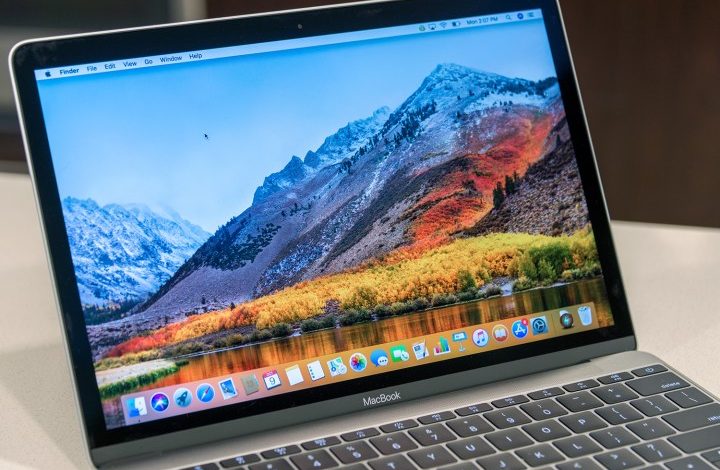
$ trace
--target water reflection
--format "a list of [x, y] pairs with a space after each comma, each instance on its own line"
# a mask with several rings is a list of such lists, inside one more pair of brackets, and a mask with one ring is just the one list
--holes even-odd
[[245, 371], [288, 362], [350, 350], [374, 344], [388, 343], [425, 335], [509, 318], [591, 301], [595, 302], [599, 322], [601, 326], [610, 325], [611, 319], [605, 288], [601, 278], [567, 285], [521, 292], [508, 296], [461, 304], [413, 314], [383, 319], [378, 321], [321, 331], [191, 358], [189, 364], [181, 368], [177, 374], [163, 378], [145, 389], [172, 385]]

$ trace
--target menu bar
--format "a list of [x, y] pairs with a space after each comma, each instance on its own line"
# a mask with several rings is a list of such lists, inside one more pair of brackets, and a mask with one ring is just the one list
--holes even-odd
[[446, 31], [538, 20], [542, 18], [542, 10], [536, 9], [492, 15], [443, 20], [434, 22], [353, 32], [286, 40], [177, 53], [132, 58], [35, 70], [36, 80], [52, 80], [72, 77], [170, 65], [287, 50], [393, 37], [440, 33]]

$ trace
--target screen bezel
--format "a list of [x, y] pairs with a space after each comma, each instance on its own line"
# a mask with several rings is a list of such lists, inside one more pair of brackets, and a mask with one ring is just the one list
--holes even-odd
[[[76, 36], [27, 42], [15, 47], [10, 57], [31, 171], [48, 250], [48, 254], [89, 447], [95, 449], [166, 434], [168, 430], [181, 431], [229, 421], [241, 423], [249, 417], [347, 396], [347, 390], [360, 393], [419, 381], [442, 380], [442, 376], [547, 354], [600, 344], [623, 344], [622, 349], [634, 348], [634, 335], [611, 234], [608, 215], [558, 7], [555, 0], [488, 0], [473, 2], [461, 0], [405, 0], [390, 2], [372, 2], [290, 12]], [[285, 394], [278, 396], [110, 430], [106, 429], [69, 248], [34, 71], [38, 69], [177, 52], [363, 30], [535, 8], [542, 9], [569, 127], [575, 150], [615, 324], [610, 327], [440, 362]], [[549, 364], [548, 368], [576, 362], [577, 354], [567, 354], [565, 359]], [[362, 403], [348, 399], [342, 407], [344, 412], [361, 409]], [[426, 396], [436, 392], [432, 386], [425, 386]], [[611, 341], [624, 338], [633, 340], [623, 342]]]

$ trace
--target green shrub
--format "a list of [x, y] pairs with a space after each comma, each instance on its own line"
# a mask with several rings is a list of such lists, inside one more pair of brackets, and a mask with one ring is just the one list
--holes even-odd
[[178, 345], [171, 349], [171, 356], [175, 357], [193, 354], [204, 351], [209, 348], [206, 345], [200, 342], [188, 342], [186, 343], [182, 343]]
[[254, 330], [251, 334], [249, 338], [251, 342], [259, 342], [266, 341], [272, 338], [273, 336], [271, 331], [267, 329], [263, 329], [261, 330]]
[[359, 323], [371, 321], [371, 316], [369, 311], [364, 309], [351, 309], [341, 316], [339, 321], [342, 326], [347, 326]]
[[270, 331], [272, 336], [279, 338], [290, 336], [293, 332], [293, 328], [289, 324], [285, 323], [278, 323], [272, 327]]
[[533, 259], [529, 252], [525, 252], [520, 258], [518, 265], [519, 276], [520, 278], [524, 277], [531, 280], [538, 280], [538, 275], [537, 268]]
[[468, 292], [477, 289], [477, 284], [473, 276], [469, 271], [465, 270], [460, 270], [457, 275], [458, 279], [459, 291], [462, 292]]
[[301, 322], [300, 328], [303, 333], [308, 332], [319, 330], [323, 328], [321, 322], [315, 319], [308, 319]]
[[390, 310], [392, 315], [402, 315], [408, 313], [412, 311], [412, 307], [409, 302], [397, 302], [390, 305]]
[[372, 312], [376, 317], [381, 318], [385, 318], [393, 315], [393, 312], [391, 308], [392, 307], [382, 304], [375, 307]]
[[474, 300], [476, 296], [476, 291], [466, 291], [459, 294], [458, 295], [458, 299], [462, 302], [466, 302], [472, 300]]
[[513, 287], [513, 291], [520, 291], [530, 289], [536, 287], [537, 285], [536, 281], [531, 280], [526, 277], [520, 277], [515, 283]]
[[549, 284], [558, 278], [556, 271], [547, 259], [541, 259], [538, 264], [538, 279], [541, 283], [545, 284]]
[[411, 302], [409, 302], [410, 306], [410, 311], [419, 311], [424, 310], [430, 307], [430, 301], [424, 297], [423, 297], [415, 299]]
[[531, 247], [528, 251], [528, 253], [535, 263], [538, 268], [538, 278], [534, 279], [544, 280], [539, 270], [541, 261], [545, 260], [552, 269], [553, 275], [552, 281], [554, 281], [565, 268], [571, 264], [573, 258], [568, 243], [564, 241], [559, 241], [546, 244], [541, 246]]
[[487, 297], [497, 296], [502, 294], [502, 291], [500, 287], [494, 285], [492, 286], [488, 286], [486, 290], [485, 291]]
[[438, 307], [450, 304], [451, 303], [449, 299], [449, 294], [437, 294], [432, 297], [431, 301], [431, 305], [434, 307]]

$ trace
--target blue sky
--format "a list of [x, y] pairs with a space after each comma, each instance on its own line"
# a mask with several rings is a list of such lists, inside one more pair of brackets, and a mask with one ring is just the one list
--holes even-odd
[[210, 232], [251, 205], [253, 193], [267, 175], [281, 169], [293, 155], [304, 156], [308, 150], [315, 150], [327, 136], [354, 119], [364, 118], [385, 104], [393, 109], [404, 101], [439, 63], [453, 63], [513, 77], [536, 80], [555, 75], [546, 34], [541, 20], [449, 31], [310, 48], [38, 82], [61, 196], [90, 197], [101, 203], [144, 203], [151, 207], [168, 206]]

